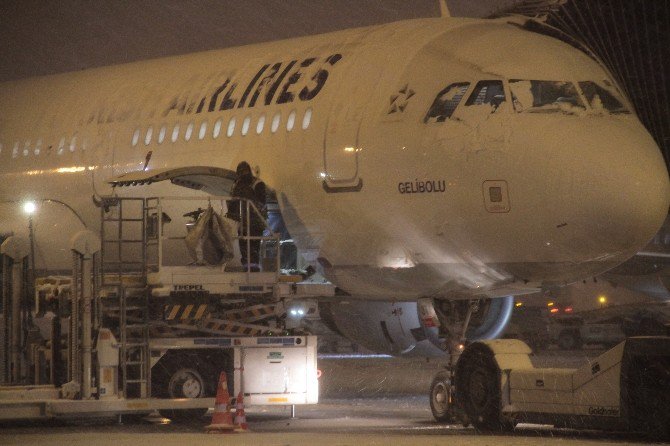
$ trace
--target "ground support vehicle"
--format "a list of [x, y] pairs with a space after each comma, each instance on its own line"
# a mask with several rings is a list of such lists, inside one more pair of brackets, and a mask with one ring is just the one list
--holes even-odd
[[670, 302], [652, 302], [642, 304], [614, 305], [575, 314], [552, 316], [547, 328], [550, 340], [561, 348], [567, 350], [580, 348], [585, 344], [598, 344], [608, 346], [612, 346], [622, 341], [627, 337], [640, 336], [670, 336]]
[[[71, 240], [72, 274], [37, 278], [33, 291], [29, 241], [13, 236], [2, 242], [2, 314], [0, 326], [0, 419], [65, 417], [86, 415], [144, 413], [156, 409], [173, 418], [203, 414], [213, 403], [220, 371], [227, 371], [230, 394], [246, 393], [246, 404], [281, 405], [312, 404], [317, 402], [316, 338], [300, 331], [287, 314], [294, 304], [334, 293], [331, 284], [304, 281], [302, 276], [281, 273], [279, 237], [268, 230], [264, 236], [238, 236], [236, 231], [228, 234], [236, 247], [240, 238], [249, 248], [254, 240], [261, 251], [258, 265], [213, 264], [202, 259], [221, 250], [208, 233], [196, 240], [196, 255], [191, 256], [184, 241], [203, 212], [218, 200], [223, 204], [231, 197], [121, 198], [113, 197], [101, 201], [101, 238], [89, 230], [80, 232]], [[185, 213], [185, 225], [176, 221], [183, 211], [198, 206], [198, 213]], [[246, 213], [256, 211], [251, 203], [239, 200]]]
[[623, 328], [621, 318], [617, 317], [606, 320], [595, 321], [591, 321], [580, 316], [563, 316], [552, 321], [548, 326], [549, 336], [552, 342], [557, 344], [561, 349], [568, 350], [581, 348], [585, 344], [598, 344], [608, 346], [614, 345], [626, 338]]
[[465, 348], [456, 361], [452, 369], [438, 373], [431, 387], [431, 407], [437, 421], [473, 424], [477, 429], [486, 431], [511, 429], [518, 423], [548, 424], [564, 427], [644, 432], [658, 438], [670, 438], [670, 413], [667, 409], [670, 404], [670, 337], [635, 337], [627, 339], [578, 369], [548, 368], [535, 368], [530, 361], [531, 349], [520, 340], [498, 340], [474, 342]]
[[[149, 343], [153, 366], [160, 363], [166, 356], [172, 359], [160, 367], [152, 367], [153, 385], [161, 388], [153, 398], [125, 398], [116, 391], [119, 347], [111, 332], [102, 330], [98, 342], [98, 369], [95, 374], [100, 383], [92, 388], [92, 399], [82, 399], [68, 393], [67, 386], [59, 388], [53, 385], [0, 386], [0, 420], [63, 418], [74, 418], [136, 414], [145, 414], [157, 410], [163, 415], [173, 419], [201, 416], [215, 404], [211, 392], [216, 389], [219, 371], [227, 370], [229, 393], [236, 396], [243, 390], [246, 405], [287, 405], [316, 404], [318, 400], [318, 387], [315, 336], [218, 338], [166, 338], [153, 340]], [[231, 367], [219, 369], [216, 363], [201, 364], [208, 356], [231, 359]], [[101, 344], [107, 336], [110, 341], [106, 347]]]
[[509, 339], [520, 339], [537, 351], [546, 349], [550, 341], [548, 329], [549, 321], [548, 310], [544, 307], [525, 305], [519, 305], [518, 302], [514, 309], [509, 323], [502, 337]]

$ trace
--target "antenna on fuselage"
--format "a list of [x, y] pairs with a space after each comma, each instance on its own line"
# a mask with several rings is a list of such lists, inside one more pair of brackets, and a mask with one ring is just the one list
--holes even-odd
[[451, 17], [451, 14], [447, 5], [446, 0], [439, 0], [440, 12], [440, 16], [443, 18], [447, 18]]

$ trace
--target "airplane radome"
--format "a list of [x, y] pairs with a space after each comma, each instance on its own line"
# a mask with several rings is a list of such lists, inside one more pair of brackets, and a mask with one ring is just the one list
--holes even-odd
[[662, 154], [608, 74], [584, 53], [556, 39], [526, 30], [521, 19], [484, 20], [443, 18], [412, 20], [301, 38], [4, 83], [0, 87], [0, 234], [27, 234], [27, 219], [20, 208], [27, 199], [39, 203], [34, 219], [37, 270], [60, 271], [70, 268], [69, 238], [83, 227], [99, 231], [100, 212], [92, 197], [228, 194], [237, 163], [245, 160], [275, 194], [286, 227], [305, 258], [352, 299], [413, 301], [420, 298], [461, 299], [525, 294], [587, 278], [609, 270], [633, 255], [651, 239], [667, 215], [670, 193], [667, 170]]

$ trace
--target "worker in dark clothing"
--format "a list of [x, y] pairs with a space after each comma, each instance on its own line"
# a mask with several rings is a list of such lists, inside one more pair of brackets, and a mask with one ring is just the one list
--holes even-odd
[[[248, 226], [247, 223], [246, 202], [242, 200], [228, 200], [228, 217], [240, 223], [238, 234], [242, 237], [261, 237], [266, 226], [265, 220], [266, 190], [265, 184], [253, 175], [249, 164], [244, 161], [238, 164], [236, 171], [237, 177], [233, 186], [231, 196], [249, 200], [261, 214], [260, 217], [254, 209], [250, 208]], [[247, 239], [241, 238], [239, 242], [242, 264], [246, 267], [249, 263], [252, 270], [258, 270], [260, 245], [259, 239], [249, 241], [250, 252], [247, 252]], [[247, 225], [250, 229], [247, 235]]]

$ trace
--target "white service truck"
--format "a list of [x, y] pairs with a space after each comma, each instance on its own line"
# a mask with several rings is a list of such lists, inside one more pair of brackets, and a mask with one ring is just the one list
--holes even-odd
[[[214, 405], [214, 395], [220, 371], [226, 371], [229, 394], [236, 396], [243, 392], [246, 405], [292, 405], [314, 404], [318, 403], [317, 340], [315, 336], [222, 338], [218, 337], [198, 338], [166, 338], [151, 340], [150, 345], [153, 385], [161, 388], [151, 397], [124, 397], [119, 391], [119, 346], [110, 330], [102, 329], [98, 335], [92, 396], [86, 399], [62, 386], [57, 387], [52, 384], [0, 386], [0, 420], [28, 420], [58, 418], [67, 419], [138, 414], [147, 414], [156, 410], [165, 416], [174, 420], [190, 419], [202, 416]], [[174, 397], [175, 392], [182, 395], [178, 398]]]
[[[0, 336], [0, 420], [142, 413], [158, 410], [172, 418], [203, 414], [214, 402], [219, 374], [226, 371], [231, 395], [244, 392], [246, 405], [280, 405], [315, 404], [318, 400], [316, 337], [307, 335], [291, 315], [291, 309], [304, 300], [335, 293], [332, 284], [305, 280], [298, 274], [281, 270], [280, 237], [268, 227], [264, 236], [245, 236], [230, 228], [228, 232], [205, 230], [232, 224], [222, 217], [231, 197], [199, 197], [141, 198], [107, 197], [100, 202], [101, 222], [100, 235], [84, 230], [71, 240], [72, 274], [36, 278], [30, 262], [31, 243], [13, 235], [1, 244], [2, 271]], [[241, 243], [260, 250], [257, 265], [239, 265], [239, 252], [227, 254]], [[258, 212], [251, 202], [237, 199], [248, 223], [250, 212]]]

